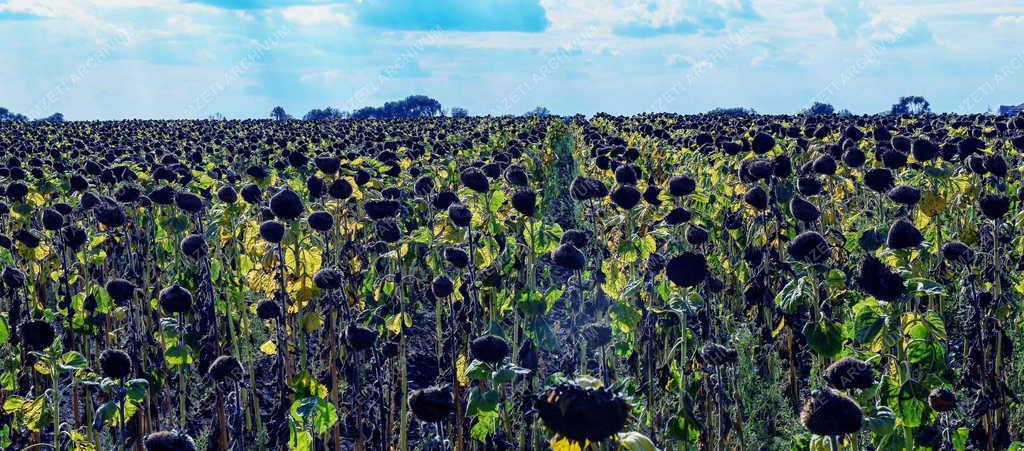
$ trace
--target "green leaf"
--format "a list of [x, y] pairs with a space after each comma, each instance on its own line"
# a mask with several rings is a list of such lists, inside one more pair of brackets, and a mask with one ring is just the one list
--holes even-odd
[[831, 451], [831, 446], [829, 437], [816, 435], [813, 435], [810, 442], [809, 447], [809, 451]]
[[334, 406], [320, 397], [313, 396], [300, 399], [293, 402], [291, 409], [293, 420], [300, 421], [304, 425], [312, 425], [315, 431], [319, 434], [326, 433], [338, 420], [337, 412]]
[[786, 313], [793, 314], [799, 306], [806, 304], [806, 300], [812, 296], [813, 285], [808, 281], [806, 277], [799, 277], [788, 282], [775, 297], [775, 304]]
[[891, 408], [887, 406], [873, 406], [865, 412], [865, 419], [864, 424], [865, 428], [871, 431], [875, 436], [882, 436], [891, 433], [895, 426], [896, 418], [895, 414]]
[[88, 365], [86, 358], [80, 353], [76, 351], [69, 351], [62, 356], [58, 364], [59, 368], [64, 371], [80, 370], [86, 368]]
[[129, 398], [137, 401], [141, 401], [144, 399], [149, 387], [149, 382], [145, 379], [132, 379], [126, 383], [126, 393]]
[[21, 396], [9, 396], [4, 402], [2, 407], [5, 413], [14, 413], [20, 410], [29, 400]]
[[94, 415], [93, 425], [95, 429], [100, 429], [103, 424], [111, 424], [118, 414], [118, 404], [113, 401], [108, 401], [97, 408]]
[[693, 316], [698, 314], [704, 304], [704, 298], [695, 292], [691, 292], [686, 297], [680, 296], [675, 296], [670, 299], [669, 304], [670, 308], [682, 317], [688, 315]]
[[912, 292], [920, 296], [944, 296], [946, 293], [945, 287], [934, 280], [923, 278], [910, 278], [906, 283], [907, 288]]
[[9, 327], [7, 321], [4, 317], [0, 317], [0, 344], [5, 343], [8, 339], [10, 335]]
[[933, 337], [942, 340], [946, 340], [946, 329], [941, 315], [934, 311], [929, 311], [925, 314], [924, 321], [925, 319], [925, 324], [929, 329]]
[[496, 431], [498, 416], [497, 412], [487, 412], [475, 417], [474, 423], [470, 431], [470, 435], [473, 439], [484, 442]]
[[503, 366], [491, 374], [491, 379], [494, 384], [501, 384], [512, 381], [516, 375], [524, 376], [529, 375], [531, 371], [528, 369], [520, 367], [509, 362], [502, 365]]
[[484, 362], [474, 359], [467, 367], [464, 374], [470, 381], [485, 380], [489, 378], [491, 372], [489, 366]]
[[609, 317], [611, 320], [611, 326], [621, 334], [629, 334], [636, 330], [642, 315], [641, 311], [626, 302], [614, 302], [609, 310]]
[[178, 343], [168, 348], [165, 352], [165, 358], [169, 367], [176, 367], [180, 365], [190, 365], [193, 361], [192, 353], [190, 347], [186, 344], [182, 342], [178, 342]]
[[872, 299], [866, 299], [853, 306], [852, 310], [854, 317], [853, 329], [854, 335], [854, 339], [857, 344], [866, 344], [872, 342], [885, 325], [885, 319], [879, 306], [876, 300]]
[[804, 326], [803, 332], [806, 337], [807, 343], [814, 351], [820, 355], [830, 357], [834, 357], [842, 351], [843, 338], [842, 329], [839, 325], [832, 321], [824, 319], [816, 323], [809, 323]]
[[312, 434], [308, 431], [297, 429], [294, 425], [290, 425], [290, 432], [288, 444], [288, 449], [291, 451], [313, 451], [313, 439]]
[[[966, 427], [960, 427], [955, 430], [951, 435], [951, 440], [956, 451], [965, 451], [968, 438], [969, 434], [969, 429]], [[1014, 442], [1018, 444], [1020, 442]]]
[[101, 313], [109, 313], [114, 306], [114, 302], [112, 298], [104, 288], [95, 289], [94, 296], [97, 302], [96, 312]]
[[933, 340], [917, 339], [912, 339], [907, 344], [906, 348], [907, 358], [910, 363], [923, 366], [930, 369], [935, 370], [941, 369], [944, 365], [945, 361], [945, 347], [939, 342]]
[[538, 255], [548, 253], [557, 247], [562, 234], [562, 229], [558, 224], [544, 225], [542, 221], [538, 220], [534, 220], [527, 224], [524, 229], [523, 236], [526, 243], [533, 249], [534, 253]]
[[316, 406], [316, 415], [313, 422], [313, 425], [318, 433], [323, 434], [330, 430], [330, 429], [338, 420], [337, 410], [336, 410], [335, 406], [323, 399], [320, 399]]
[[685, 443], [696, 443], [700, 436], [701, 426], [693, 415], [687, 412], [688, 408], [671, 417], [670, 417], [666, 425], [666, 430], [669, 437], [673, 439], [681, 441]]
[[307, 398], [298, 399], [293, 402], [291, 409], [294, 418], [303, 422], [303, 424], [307, 423], [315, 413], [316, 409], [316, 404], [318, 401], [318, 397], [305, 397]]
[[559, 289], [551, 289], [544, 294], [545, 311], [544, 309], [545, 314], [550, 312], [557, 302], [561, 297], [565, 290]]
[[505, 194], [501, 191], [494, 191], [489, 194], [490, 198], [488, 205], [488, 209], [492, 215], [497, 213], [501, 208], [505, 200]]
[[50, 411], [47, 406], [49, 400], [45, 396], [41, 396], [33, 400], [27, 402], [20, 406], [18, 410], [23, 417], [24, 423], [30, 431], [39, 432], [44, 428], [52, 424]]
[[841, 288], [845, 286], [846, 280], [846, 274], [838, 269], [831, 269], [826, 275], [825, 279], [829, 286], [836, 288]]
[[529, 328], [528, 335], [540, 349], [551, 352], [559, 351], [559, 341], [554, 332], [547, 323], [543, 317], [539, 317], [532, 320]]
[[906, 427], [915, 428], [921, 425], [927, 405], [926, 402], [929, 392], [925, 386], [914, 380], [908, 380], [901, 386], [897, 396], [897, 412], [902, 423]]
[[466, 415], [471, 417], [480, 415], [485, 412], [492, 412], [496, 413], [500, 399], [499, 393], [494, 390], [488, 390], [482, 393], [478, 387], [474, 387], [470, 390], [467, 404]]
[[328, 394], [328, 388], [324, 385], [320, 383], [307, 371], [303, 371], [294, 378], [291, 386], [294, 391], [297, 399], [312, 397], [326, 398]]
[[883, 437], [878, 442], [878, 451], [904, 451], [907, 447], [904, 436], [904, 426], [897, 426], [893, 432]]

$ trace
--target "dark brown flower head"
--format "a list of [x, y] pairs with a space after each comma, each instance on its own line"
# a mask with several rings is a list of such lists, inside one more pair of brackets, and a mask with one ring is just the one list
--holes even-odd
[[191, 292], [178, 284], [175, 284], [160, 291], [158, 299], [160, 307], [168, 314], [185, 313], [191, 310], [193, 299]]
[[130, 356], [124, 351], [113, 349], [106, 349], [99, 355], [99, 364], [104, 376], [115, 379], [122, 379], [130, 375], [132, 370], [132, 362]]
[[263, 320], [267, 320], [279, 318], [282, 312], [280, 305], [275, 300], [262, 300], [257, 305], [256, 312], [258, 317]]
[[485, 335], [470, 341], [470, 351], [473, 358], [487, 363], [494, 364], [500, 363], [510, 354], [510, 348], [507, 341], [502, 337], [494, 335]]
[[903, 279], [899, 274], [891, 270], [887, 267], [879, 260], [873, 256], [868, 255], [861, 262], [857, 276], [857, 283], [861, 290], [870, 295], [880, 300], [891, 302], [895, 301], [901, 297], [906, 291]]
[[304, 210], [304, 206], [300, 197], [293, 191], [289, 189], [283, 189], [272, 197], [269, 204], [272, 212], [277, 218], [285, 220], [292, 220], [300, 216]]
[[956, 409], [958, 402], [956, 395], [949, 389], [944, 387], [938, 387], [931, 391], [928, 397], [928, 403], [931, 408], [937, 412], [948, 412]]
[[345, 330], [345, 335], [346, 341], [355, 351], [361, 351], [369, 349], [375, 345], [378, 337], [378, 333], [372, 329], [366, 328], [354, 323], [350, 323]]
[[182, 239], [180, 245], [180, 249], [183, 254], [191, 258], [197, 259], [205, 257], [208, 253], [208, 248], [207, 244], [202, 236], [197, 234], [191, 234]]
[[562, 244], [552, 252], [552, 259], [554, 263], [564, 268], [574, 271], [578, 271], [583, 269], [586, 263], [586, 258], [580, 250], [571, 244]]
[[285, 225], [279, 222], [272, 220], [268, 220], [261, 223], [259, 227], [259, 233], [262, 238], [269, 243], [276, 244], [281, 242], [285, 233]]
[[192, 438], [186, 434], [175, 431], [158, 431], [150, 434], [145, 437], [143, 443], [146, 451], [196, 451], [196, 446]]
[[813, 391], [811, 396], [805, 403], [800, 415], [801, 423], [813, 434], [825, 436], [840, 436], [857, 432], [861, 429], [863, 422], [863, 413], [858, 405], [851, 399], [840, 394], [829, 388], [825, 388]]
[[20, 338], [26, 349], [30, 351], [41, 351], [47, 348], [54, 342], [55, 336], [55, 331], [52, 325], [48, 322], [40, 320], [31, 320], [23, 323], [19, 326]]
[[622, 395], [607, 388], [584, 388], [576, 383], [567, 381], [548, 388], [538, 394], [534, 405], [546, 427], [558, 435], [576, 443], [597, 442], [610, 438], [621, 431], [628, 420], [630, 407]]
[[701, 348], [700, 355], [701, 360], [707, 365], [716, 366], [725, 365], [735, 363], [738, 361], [738, 354], [736, 350], [727, 348], [719, 344], [712, 343], [708, 343]]
[[916, 247], [921, 244], [924, 240], [923, 234], [911, 223], [903, 218], [893, 223], [889, 230], [886, 243], [888, 248], [893, 249], [906, 249]]
[[683, 287], [692, 287], [697, 285], [704, 281], [708, 272], [706, 259], [704, 255], [691, 252], [685, 252], [671, 258], [665, 265], [665, 271], [668, 279], [678, 286]]
[[108, 281], [105, 285], [105, 290], [117, 304], [121, 305], [130, 300], [134, 294], [135, 285], [124, 279], [116, 278]]
[[836, 361], [829, 366], [823, 373], [824, 378], [831, 387], [841, 390], [858, 389], [866, 389], [874, 386], [874, 374], [870, 365], [863, 361], [856, 359], [847, 357]]
[[429, 423], [434, 423], [444, 421], [454, 410], [455, 404], [452, 395], [450, 387], [432, 387], [420, 390], [415, 390], [410, 393], [408, 404], [410, 409], [417, 418], [421, 421]]
[[831, 255], [831, 248], [822, 235], [814, 231], [808, 231], [802, 233], [793, 239], [787, 247], [787, 251], [792, 258], [799, 261], [810, 264], [820, 264], [826, 262]]
[[310, 214], [307, 218], [307, 222], [312, 229], [321, 232], [327, 232], [334, 226], [334, 217], [330, 212], [324, 211], [317, 211]]

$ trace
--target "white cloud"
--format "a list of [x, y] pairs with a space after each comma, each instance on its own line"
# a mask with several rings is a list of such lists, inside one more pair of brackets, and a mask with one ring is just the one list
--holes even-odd
[[665, 67], [682, 68], [688, 68], [694, 65], [695, 62], [693, 58], [685, 55], [677, 54], [667, 54], [665, 60]]
[[690, 69], [696, 73], [702, 73], [709, 70], [713, 69], [716, 65], [711, 61], [705, 60], [701, 60], [696, 62], [692, 65]]
[[835, 28], [835, 35], [840, 38], [847, 38], [855, 36], [860, 30], [865, 25], [871, 20], [871, 12], [867, 4], [862, 0], [828, 0], [822, 7], [825, 16]]
[[306, 83], [322, 83], [326, 84], [338, 79], [343, 75], [343, 71], [339, 69], [330, 69], [328, 70], [313, 72], [302, 75], [299, 80]]
[[934, 41], [934, 35], [926, 23], [920, 18], [904, 16], [889, 16], [880, 14], [874, 17], [866, 33], [867, 39], [872, 43], [879, 46], [888, 48], [901, 47], [912, 47], [930, 43]]
[[1007, 15], [1003, 16], [1000, 16], [993, 20], [992, 25], [1001, 27], [1003, 26], [1012, 27], [1020, 27], [1024, 26], [1024, 15]]
[[197, 22], [190, 16], [180, 14], [169, 17], [166, 21], [167, 29], [161, 31], [170, 35], [203, 35], [211, 33], [213, 29], [211, 26]]
[[328, 5], [317, 5], [313, 6], [298, 6], [283, 8], [280, 11], [283, 18], [287, 21], [303, 26], [326, 25], [344, 26], [346, 27], [351, 26], [352, 22], [351, 17], [343, 12], [339, 7]]

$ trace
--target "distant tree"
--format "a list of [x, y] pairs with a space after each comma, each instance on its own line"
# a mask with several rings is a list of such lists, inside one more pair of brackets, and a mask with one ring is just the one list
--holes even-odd
[[271, 117], [276, 120], [287, 120], [293, 118], [280, 106], [276, 106], [271, 113]]
[[467, 110], [465, 108], [459, 107], [452, 107], [450, 112], [450, 116], [454, 118], [459, 118], [466, 117], [469, 115]]
[[379, 115], [382, 118], [406, 118], [431, 117], [440, 115], [443, 109], [439, 101], [423, 95], [413, 95], [399, 101], [386, 102]]
[[352, 111], [350, 117], [353, 119], [381, 119], [383, 111], [382, 109], [368, 106]]
[[908, 114], [913, 115], [931, 113], [930, 104], [923, 96], [902, 96], [896, 104], [893, 105], [890, 111], [890, 115], [904, 115]]
[[443, 112], [443, 108], [439, 101], [423, 95], [413, 95], [401, 100], [387, 102], [381, 107], [373, 107], [369, 106], [357, 109], [351, 113], [351, 118], [356, 119], [396, 119], [440, 116]]
[[845, 108], [837, 112], [837, 115], [845, 117], [853, 116], [853, 113], [849, 110]]
[[801, 112], [801, 114], [809, 116], [816, 116], [831, 115], [835, 114], [835, 108], [830, 104], [816, 101], [812, 105]]
[[328, 121], [336, 119], [343, 119], [348, 115], [344, 112], [335, 108], [327, 107], [323, 109], [314, 108], [301, 118], [304, 120], [311, 121]]
[[57, 112], [43, 119], [42, 120], [42, 121], [47, 122], [61, 122], [65, 121], [63, 113]]
[[0, 121], [27, 121], [28, 119], [26, 116], [19, 114], [14, 113], [3, 107], [0, 107]]
[[750, 108], [738, 107], [730, 107], [724, 108], [720, 107], [709, 111], [708, 114], [715, 115], [727, 115], [731, 116], [748, 115], [753, 115], [757, 114], [755, 110]]
[[551, 115], [550, 111], [545, 107], [539, 106], [525, 113], [524, 116], [535, 116], [542, 117]]
[[207, 117], [208, 120], [224, 120], [226, 119], [224, 115], [220, 113], [215, 113]]

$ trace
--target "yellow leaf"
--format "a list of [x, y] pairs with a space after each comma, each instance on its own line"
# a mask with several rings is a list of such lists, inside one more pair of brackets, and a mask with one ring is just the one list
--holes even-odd
[[595, 378], [590, 376], [582, 375], [576, 378], [575, 382], [582, 387], [587, 388], [597, 389], [603, 386], [601, 380]]
[[456, 369], [457, 381], [459, 385], [463, 387], [468, 386], [470, 382], [468, 378], [465, 374], [465, 371], [468, 365], [467, 358], [465, 354], [460, 354], [456, 362]]
[[617, 438], [621, 449], [629, 451], [656, 451], [657, 449], [651, 439], [640, 433], [633, 431], [618, 434]]
[[273, 340], [268, 340], [259, 347], [260, 351], [268, 355], [277, 355], [277, 347]]
[[946, 200], [942, 195], [931, 191], [926, 191], [922, 193], [922, 198], [919, 206], [921, 212], [930, 217], [934, 217], [944, 213], [946, 206]]
[[404, 322], [404, 327], [411, 327], [411, 317], [408, 313], [402, 312], [402, 313], [394, 315], [386, 320], [386, 327], [391, 333], [396, 335], [400, 333]]
[[46, 200], [39, 192], [33, 192], [28, 195], [28, 199], [30, 203], [34, 206], [38, 207], [47, 204]]
[[308, 332], [313, 332], [319, 329], [323, 324], [323, 318], [319, 312], [313, 311], [308, 311], [303, 317], [302, 323], [304, 328]]
[[550, 444], [552, 451], [583, 451], [586, 442], [582, 444], [572, 441], [560, 436], [556, 436], [550, 440], [549, 444]]
[[778, 324], [772, 332], [771, 335], [773, 338], [778, 336], [783, 330], [785, 326], [785, 320], [781, 318]]

